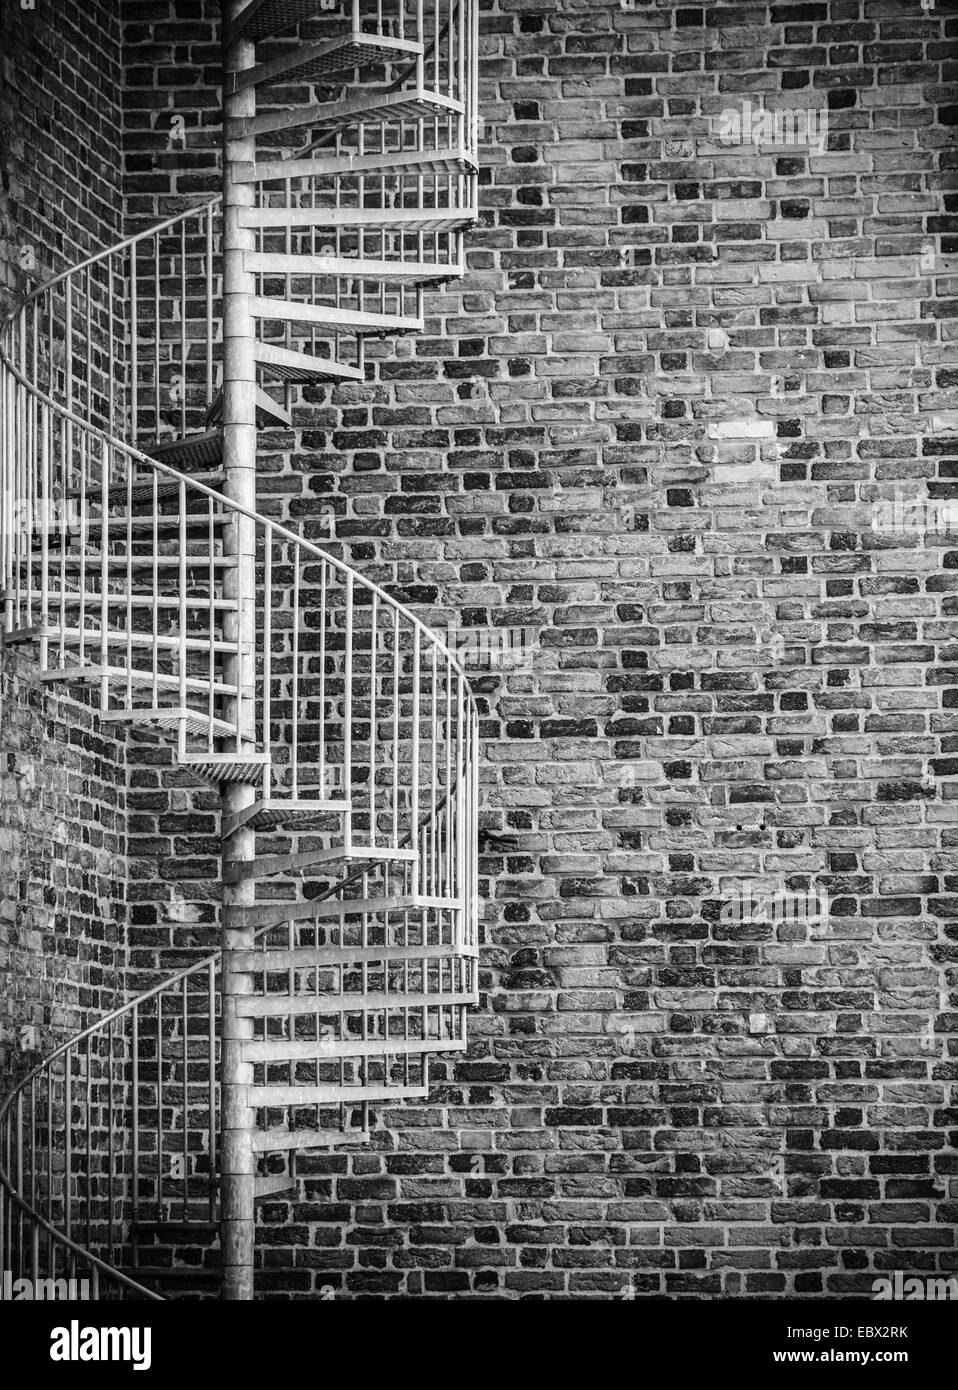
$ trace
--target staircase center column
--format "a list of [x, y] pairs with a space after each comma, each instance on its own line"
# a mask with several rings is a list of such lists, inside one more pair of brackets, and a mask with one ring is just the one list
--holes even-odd
[[[233, 183], [236, 164], [254, 161], [255, 138], [234, 139], [236, 120], [255, 114], [255, 87], [227, 96], [225, 74], [254, 66], [254, 43], [243, 40], [231, 42], [229, 27], [245, 6], [245, 0], [231, 0], [223, 6], [224, 35], [223, 258], [223, 451], [226, 496], [254, 511], [256, 503], [256, 447], [254, 323], [249, 310], [255, 282], [244, 266], [244, 252], [253, 247], [253, 232], [239, 226], [240, 209], [254, 205], [254, 185]], [[236, 999], [250, 990], [249, 977], [235, 970], [236, 952], [252, 947], [252, 929], [242, 926], [243, 909], [254, 901], [254, 882], [223, 884], [221, 1080], [221, 1236], [224, 1300], [250, 1300], [253, 1296], [253, 1278], [255, 1169], [252, 1142], [254, 1112], [247, 1101], [253, 1066], [243, 1060], [242, 1041], [251, 1034], [251, 1021], [237, 1016]], [[256, 637], [255, 523], [239, 516], [225, 531], [224, 552], [237, 558], [227, 580], [227, 595], [238, 600], [233, 633], [240, 647], [235, 672], [226, 674], [228, 683], [235, 679], [239, 689], [238, 706], [227, 717], [236, 717], [241, 736], [239, 752], [254, 749], [256, 739], [254, 694]], [[255, 831], [245, 828], [223, 837], [223, 865], [255, 857]], [[235, 782], [222, 784], [222, 822], [254, 801], [256, 791], [250, 784]]]

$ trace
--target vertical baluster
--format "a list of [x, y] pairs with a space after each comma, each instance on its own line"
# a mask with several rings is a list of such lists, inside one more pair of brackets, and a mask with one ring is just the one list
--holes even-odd
[[[41, 626], [39, 657], [41, 671], [48, 669], [49, 589], [49, 533], [53, 518], [53, 492], [50, 473], [50, 434], [52, 419], [47, 408], [44, 404], [40, 410], [41, 491], [42, 495], [41, 568], [40, 620]], [[64, 497], [60, 504], [62, 509], [67, 504]]]
[[68, 1238], [72, 1238], [72, 1099], [72, 1050], [69, 1046], [64, 1053], [64, 1117], [65, 1151], [63, 1200], [64, 1230]]
[[[84, 665], [86, 653], [87, 615], [87, 547], [85, 543], [88, 532], [88, 490], [89, 486], [88, 471], [91, 438], [85, 429], [79, 435], [80, 495], [79, 587], [80, 594], [79, 605], [80, 611], [78, 649], [78, 666]], [[101, 553], [103, 548], [101, 534]]]
[[400, 611], [396, 606], [393, 616], [393, 683], [392, 694], [393, 700], [392, 755], [392, 848], [399, 848], [399, 777], [400, 755], [400, 682], [401, 646]]
[[319, 669], [319, 776], [321, 796], [326, 785], [327, 770], [326, 765], [326, 636], [329, 617], [327, 594], [327, 579], [328, 565], [324, 558], [321, 564], [320, 579], [320, 624]]
[[[414, 628], [412, 675], [413, 684], [412, 695], [412, 716], [410, 774], [410, 843], [414, 850], [418, 849], [419, 835], [419, 784], [420, 772], [419, 768], [420, 720], [420, 629], [417, 623]], [[419, 859], [417, 854], [412, 861], [412, 877], [411, 892], [414, 897], [419, 891]]]
[[131, 1184], [131, 1225], [135, 1250], [136, 1232], [139, 1220], [140, 1131], [139, 1037], [139, 1004], [131, 1010], [131, 1079], [132, 1091]]
[[101, 572], [100, 576], [101, 590], [100, 618], [101, 634], [101, 664], [103, 671], [100, 686], [100, 710], [107, 710], [109, 703], [109, 678], [106, 673], [109, 663], [109, 576], [108, 569], [110, 506], [110, 458], [108, 441], [103, 440], [101, 444], [101, 493], [100, 502], [101, 524]]
[[430, 730], [430, 803], [429, 846], [431, 869], [431, 877], [430, 890], [434, 895], [436, 891], [435, 877], [437, 852], [438, 760], [438, 701], [437, 697], [438, 681], [437, 671], [438, 649], [436, 642], [432, 641], [429, 708], [428, 713]]
[[85, 293], [86, 305], [84, 355], [84, 363], [86, 382], [86, 418], [88, 422], [94, 423], [95, 417], [93, 402], [93, 356], [92, 301], [92, 266], [88, 265], [85, 274]]
[[116, 357], [114, 336], [115, 332], [114, 317], [114, 281], [113, 256], [108, 256], [105, 263], [107, 278], [106, 292], [107, 296], [108, 372], [105, 392], [108, 405], [108, 430], [111, 435], [116, 434], [116, 423], [115, 396], [120, 384], [116, 381]]
[[[263, 677], [263, 746], [269, 752], [271, 748], [271, 694], [272, 672], [272, 615], [273, 609], [272, 572], [273, 528], [267, 524], [264, 537], [264, 573], [263, 592], [264, 596]], [[270, 770], [268, 760], [263, 770], [262, 793], [264, 800], [270, 796]]]
[[157, 1168], [156, 1191], [157, 1219], [162, 1221], [163, 1181], [163, 1022], [163, 995], [159, 992], [156, 996], [157, 1039], [156, 1052], [157, 1071], [156, 1088], [156, 1150]]
[[182, 1129], [183, 1171], [184, 1175], [183, 1184], [182, 1211], [183, 1221], [188, 1218], [189, 1172], [189, 1087], [188, 1072], [189, 1052], [188, 977], [184, 976], [182, 983], [181, 1018], [182, 1040], [182, 1102], [183, 1110]]
[[216, 625], [215, 566], [214, 562], [215, 550], [214, 498], [210, 494], [207, 499], [208, 527], [208, 636], [209, 640], [208, 697], [208, 718], [207, 751], [213, 753], [214, 747], [215, 693], [214, 689], [216, 666]]
[[93, 1092], [92, 1081], [92, 1034], [88, 1034], [86, 1039], [85, 1058], [86, 1071], [85, 1136], [86, 1184], [85, 1220], [86, 1248], [90, 1250], [92, 1242], [93, 1174], [92, 1143]]
[[186, 719], [183, 713], [187, 708], [187, 601], [186, 597], [187, 583], [187, 562], [186, 485], [184, 481], [180, 481], [177, 492], [179, 515], [179, 635], [178, 647], [179, 661], [179, 687], [181, 716], [179, 720], [179, 752], [181, 760], [185, 760], [186, 746]]
[[377, 638], [378, 616], [378, 595], [373, 591], [371, 598], [370, 667], [370, 714], [368, 755], [369, 801], [369, 846], [373, 847], [377, 843], [376, 826], [376, 760], [377, 738]]
[[206, 400], [205, 404], [208, 410], [213, 398], [213, 306], [214, 254], [213, 227], [214, 209], [211, 205], [206, 212], [206, 265], [205, 269], [206, 291]]
[[442, 896], [450, 897], [451, 877], [452, 823], [452, 668], [448, 654], [444, 658], [444, 673], [446, 698], [444, 731], [445, 749], [445, 778], [444, 797], [446, 811], [444, 821], [444, 862]]
[[215, 1175], [218, 1171], [216, 1155], [217, 1122], [216, 1107], [216, 984], [215, 965], [211, 960], [207, 969], [208, 1052], [207, 1059], [208, 1081], [208, 1144], [209, 1166], [209, 1217], [211, 1221], [215, 1218], [216, 1196]]
[[130, 410], [129, 437], [134, 446], [138, 444], [139, 432], [139, 359], [138, 290], [137, 241], [130, 244], [129, 268], [130, 293], [130, 336], [131, 354], [130, 383], [131, 399]]
[[156, 233], [153, 238], [154, 248], [154, 320], [152, 330], [154, 345], [154, 417], [153, 438], [158, 439], [160, 435], [160, 348], [161, 326], [160, 301], [161, 293], [160, 234]]
[[347, 570], [345, 585], [346, 612], [345, 617], [344, 688], [343, 769], [345, 805], [344, 830], [344, 851], [348, 854], [351, 848], [353, 831], [352, 763], [352, 706], [353, 692], [352, 669], [353, 613], [353, 573]]
[[[292, 609], [293, 621], [292, 644], [292, 677], [291, 688], [292, 702], [290, 727], [291, 747], [291, 795], [293, 800], [297, 800], [299, 771], [298, 763], [299, 689], [299, 639], [301, 562], [297, 553], [292, 556], [293, 566], [293, 594]], [[322, 800], [329, 795], [321, 776], [319, 795]], [[319, 727], [322, 729], [322, 718]]]
[[[133, 469], [131, 460], [127, 460], [126, 476], [125, 523], [125, 567], [126, 601], [126, 708], [133, 708], [133, 651], [132, 644], [133, 622], [133, 595], [134, 589], [133, 566], [133, 531], [132, 527], [133, 507]], [[153, 591], [155, 595], [158, 591], [156, 563], [154, 558], [153, 567], [154, 584]], [[153, 513], [154, 519], [157, 511], [154, 486], [154, 500]], [[155, 540], [152, 548], [154, 557], [156, 553]], [[153, 702], [154, 708], [158, 702], [155, 698]], [[154, 520], [154, 534], [156, 524]]]
[[[424, 91], [425, 80], [424, 76], [425, 48], [424, 0], [416, 0], [416, 7], [415, 20], [416, 30], [414, 38], [421, 48], [416, 60], [416, 93]], [[421, 138], [418, 147], [421, 151], [423, 147]]]
[[108, 1075], [107, 1112], [108, 1147], [108, 1175], [107, 1192], [108, 1210], [107, 1219], [108, 1259], [110, 1264], [114, 1264], [115, 1189], [115, 1136], [116, 1132], [115, 1109], [115, 1075], [114, 1024], [111, 1018], [107, 1031], [107, 1059]]
[[188, 311], [187, 292], [187, 256], [186, 223], [184, 219], [181, 223], [180, 268], [180, 296], [181, 300], [180, 347], [181, 376], [180, 387], [181, 391], [180, 430], [181, 437], [186, 436], [187, 406], [187, 315]]

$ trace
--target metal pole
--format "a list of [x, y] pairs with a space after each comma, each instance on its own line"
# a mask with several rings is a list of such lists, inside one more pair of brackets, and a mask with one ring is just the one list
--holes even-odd
[[[229, 96], [226, 75], [253, 67], [255, 58], [253, 42], [231, 40], [229, 30], [247, 0], [230, 0], [223, 8], [224, 32], [223, 427], [225, 496], [254, 511], [256, 502], [256, 451], [254, 325], [250, 310], [255, 278], [244, 267], [244, 253], [253, 249], [253, 233], [239, 226], [240, 209], [253, 205], [255, 186], [232, 181], [236, 165], [255, 161], [255, 139], [236, 137], [235, 122], [255, 114], [255, 87], [251, 86]], [[251, 1035], [251, 1022], [237, 1015], [237, 999], [251, 990], [250, 977], [235, 971], [236, 953], [253, 946], [252, 931], [241, 925], [242, 909], [254, 902], [253, 880], [232, 884], [224, 881], [222, 931], [221, 1136], [221, 1239], [223, 1274], [222, 1297], [227, 1300], [253, 1299], [254, 1206], [255, 1176], [252, 1134], [254, 1114], [247, 1101], [253, 1066], [243, 1060], [243, 1040]], [[251, 518], [234, 514], [224, 534], [225, 554], [236, 557], [236, 565], [227, 567], [226, 596], [239, 602], [224, 635], [238, 643], [238, 657], [226, 664], [225, 680], [239, 687], [232, 719], [237, 732], [238, 754], [255, 743], [255, 529]], [[254, 857], [255, 831], [244, 828], [223, 838], [223, 866]], [[222, 784], [222, 811], [224, 819], [249, 806], [256, 796], [252, 785], [235, 782]]]

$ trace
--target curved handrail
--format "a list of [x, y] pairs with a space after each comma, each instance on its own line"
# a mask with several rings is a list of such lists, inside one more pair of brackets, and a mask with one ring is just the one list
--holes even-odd
[[16, 303], [15, 307], [0, 319], [0, 329], [4, 328], [35, 300], [69, 278], [128, 250], [133, 246], [142, 243], [199, 213], [211, 211], [222, 204], [222, 195], [216, 195], [167, 218], [106, 248], [87, 257], [82, 261], [47, 279]]
[[0, 362], [23, 387], [38, 401], [54, 410], [63, 420], [92, 433], [105, 444], [126, 455], [137, 464], [148, 467], [171, 481], [186, 483], [188, 487], [236, 513], [270, 529], [273, 534], [303, 550], [314, 558], [322, 560], [372, 593], [417, 628], [423, 636], [445, 656], [453, 669], [463, 680], [467, 697], [475, 714], [479, 712], [462, 663], [435, 632], [411, 610], [374, 582], [331, 553], [279, 523], [227, 497], [197, 479], [193, 479], [97, 427], [93, 426], [32, 385], [10, 360], [0, 339]]

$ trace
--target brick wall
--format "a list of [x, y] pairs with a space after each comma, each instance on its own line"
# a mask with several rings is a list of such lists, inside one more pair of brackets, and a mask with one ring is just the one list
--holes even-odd
[[[766, 6], [500, 1], [483, 5], [484, 209], [465, 281], [427, 299], [427, 333], [383, 348], [367, 386], [304, 393], [297, 435], [262, 450], [263, 503], [308, 533], [319, 504], [335, 499], [340, 553], [436, 623], [455, 617], [534, 628], [534, 665], [477, 677], [484, 729], [484, 991], [468, 1060], [437, 1064], [431, 1102], [384, 1114], [367, 1150], [303, 1158], [300, 1200], [261, 1209], [262, 1291], [429, 1296], [805, 1295], [865, 1293], [883, 1271], [955, 1272], [958, 897], [955, 893], [955, 551], [930, 522], [882, 530], [880, 503], [948, 500], [956, 477], [955, 35], [951, 8], [876, 0]], [[126, 130], [131, 209], [154, 212], [208, 188], [216, 137], [212, 7], [172, 3], [131, 5]], [[133, 774], [138, 890], [132, 945], [145, 971], [214, 936], [215, 821], [161, 751]], [[751, 145], [764, 100], [810, 110], [798, 124], [825, 147]], [[170, 113], [185, 116], [188, 158], [169, 154]]]
[[[5, 1092], [9, 1069], [20, 1069], [119, 1001], [124, 962], [124, 748], [101, 730], [87, 702], [39, 683], [30, 649], [16, 648], [5, 651], [0, 669], [0, 1093]], [[0, 9], [0, 51], [4, 78], [0, 94], [0, 307], [91, 252], [120, 239], [122, 224], [119, 146], [120, 29], [114, 0], [82, 5], [39, 0], [29, 9], [11, 1]]]

